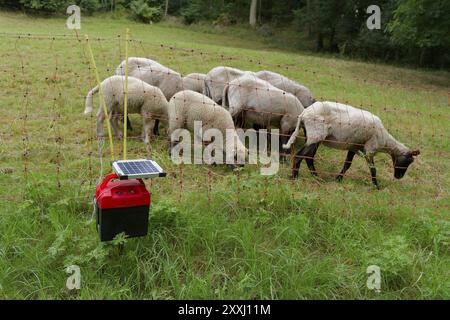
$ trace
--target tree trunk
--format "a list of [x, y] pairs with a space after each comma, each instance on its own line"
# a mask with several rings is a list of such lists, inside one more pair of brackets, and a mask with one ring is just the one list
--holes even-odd
[[[311, 4], [311, 0], [307, 0], [307, 5], [306, 3], [307, 9], [307, 16], [310, 17], [312, 16]], [[308, 37], [311, 37], [312, 36], [312, 32], [311, 23], [308, 23]]]
[[262, 0], [259, 0], [259, 9], [258, 22], [261, 26], [262, 23]]
[[334, 52], [338, 52], [339, 50], [338, 44], [335, 41], [335, 37], [336, 31], [334, 27], [333, 27], [331, 31], [330, 38], [330, 51]]
[[317, 36], [316, 49], [318, 51], [319, 51], [323, 50], [324, 46], [323, 36], [322, 32], [319, 32]]
[[167, 16], [168, 12], [169, 2], [169, 0], [166, 0], [165, 3], [165, 11], [164, 16]]
[[252, 0], [250, 8], [250, 12], [249, 21], [250, 24], [253, 28], [256, 24], [257, 16], [257, 0]]

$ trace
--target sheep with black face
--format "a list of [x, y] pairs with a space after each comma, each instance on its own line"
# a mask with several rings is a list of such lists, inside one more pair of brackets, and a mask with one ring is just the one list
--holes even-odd
[[346, 171], [350, 168], [354, 155], [358, 153], [364, 155], [369, 165], [373, 184], [378, 188], [374, 158], [375, 154], [379, 152], [387, 153], [391, 155], [394, 167], [394, 177], [400, 179], [404, 176], [410, 164], [414, 161], [414, 157], [420, 154], [419, 150], [412, 151], [393, 137], [385, 128], [379, 118], [371, 113], [351, 106], [334, 102], [325, 101], [315, 103], [303, 111], [298, 118], [296, 129], [287, 144], [283, 146], [286, 150], [293, 144], [299, 132], [300, 127], [305, 128], [306, 142], [296, 156], [292, 173], [292, 178], [297, 178], [301, 162], [304, 158], [312, 175], [318, 175], [314, 166], [314, 156], [321, 143], [332, 148], [348, 151], [343, 168], [336, 178], [340, 182]]

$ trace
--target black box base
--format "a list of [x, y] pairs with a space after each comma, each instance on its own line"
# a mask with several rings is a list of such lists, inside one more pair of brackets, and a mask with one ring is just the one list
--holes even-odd
[[123, 232], [129, 237], [137, 237], [146, 236], [148, 232], [149, 206], [142, 206], [122, 208], [100, 209], [95, 201], [97, 228], [101, 241], [112, 241], [116, 235]]

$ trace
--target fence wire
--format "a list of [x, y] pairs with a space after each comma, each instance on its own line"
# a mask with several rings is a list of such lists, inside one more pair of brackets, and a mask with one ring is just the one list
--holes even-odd
[[[77, 35], [57, 35], [0, 33], [4, 45], [1, 51], [0, 80], [4, 89], [0, 93], [1, 157], [0, 174], [10, 178], [1, 180], [1, 184], [20, 187], [25, 195], [28, 182], [39, 180], [53, 181], [58, 190], [85, 187], [78, 197], [86, 200], [91, 198], [93, 190], [100, 177], [110, 169], [106, 146], [97, 142], [95, 112], [87, 116], [83, 115], [86, 95], [96, 84], [83, 39]], [[336, 101], [369, 111], [381, 118], [384, 125], [393, 136], [408, 146], [421, 149], [422, 153], [406, 174], [406, 178], [397, 182], [391, 177], [392, 163], [388, 157], [377, 157], [378, 180], [387, 188], [387, 203], [395, 207], [398, 197], [408, 200], [412, 208], [448, 210], [448, 176], [449, 167], [448, 130], [450, 94], [449, 89], [419, 84], [404, 85], [400, 81], [376, 79], [367, 75], [353, 76], [342, 75], [330, 65], [323, 67], [311, 62], [306, 58], [297, 57], [288, 65], [263, 61], [267, 53], [261, 53], [254, 57], [232, 55], [214, 50], [207, 51], [131, 39], [129, 43], [130, 56], [151, 58], [184, 75], [194, 72], [205, 73], [217, 66], [230, 66], [250, 71], [271, 70], [296, 80], [311, 89], [317, 100]], [[299, 180], [290, 180], [292, 165], [299, 156], [296, 152], [305, 143], [305, 137], [299, 136], [294, 150], [281, 153], [288, 159], [281, 163], [279, 172], [274, 177], [257, 177], [261, 165], [246, 165], [244, 170], [232, 171], [224, 166], [173, 164], [168, 153], [166, 129], [170, 120], [168, 116], [148, 112], [142, 116], [131, 115], [134, 131], [129, 134], [129, 158], [153, 158], [170, 173], [164, 181], [146, 181], [149, 187], [170, 195], [181, 201], [191, 193], [203, 194], [210, 203], [218, 190], [228, 190], [234, 197], [236, 206], [245, 206], [244, 197], [249, 196], [249, 180], [262, 190], [258, 196], [266, 200], [275, 185], [287, 186], [293, 200], [301, 193], [317, 193], [325, 188], [326, 193], [319, 193], [318, 200], [334, 190], [342, 196], [342, 202], [364, 205], [367, 201], [364, 197], [356, 198], [351, 194], [361, 188], [371, 190], [369, 169], [363, 160], [358, 160], [345, 175], [345, 180], [341, 185], [333, 182], [345, 161], [345, 152], [321, 147], [315, 157], [301, 156], [305, 160], [315, 159], [319, 179], [310, 176], [305, 164], [301, 167]], [[94, 37], [90, 39], [96, 58], [101, 80], [113, 75], [124, 57], [124, 39], [120, 36], [105, 38]], [[149, 144], [142, 142], [140, 124], [146, 117], [151, 120], [159, 120], [162, 124], [159, 136], [151, 135]], [[443, 104], [425, 111], [416, 107], [417, 100]], [[402, 107], [395, 107], [390, 99], [397, 90], [402, 101]], [[279, 118], [284, 113], [263, 111], [269, 125], [272, 118]], [[119, 138], [114, 139], [119, 158], [123, 152]], [[130, 99], [142, 95], [142, 91], [129, 90]], [[292, 132], [281, 132], [280, 137], [288, 139]], [[124, 121], [120, 114], [112, 116], [112, 120]], [[143, 67], [142, 72], [162, 72]], [[259, 90], [239, 85], [239, 89]], [[227, 81], [216, 85], [233, 85]], [[242, 108], [243, 113], [255, 110]], [[355, 148], [364, 146], [356, 143]], [[343, 118], [339, 124], [346, 124]]]

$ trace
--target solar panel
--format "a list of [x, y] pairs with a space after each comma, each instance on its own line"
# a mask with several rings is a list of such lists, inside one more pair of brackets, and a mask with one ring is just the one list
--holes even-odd
[[113, 168], [121, 180], [141, 178], [165, 177], [167, 175], [164, 171], [156, 162], [152, 160], [142, 159], [136, 160], [119, 160], [112, 163]]

